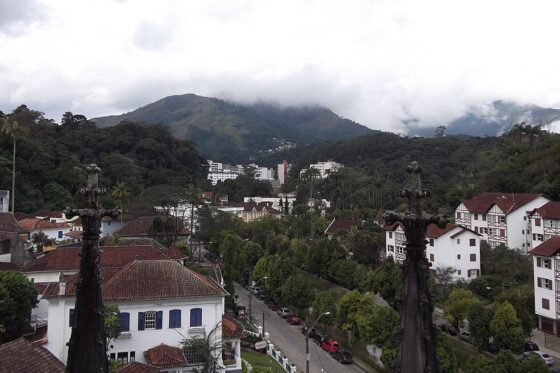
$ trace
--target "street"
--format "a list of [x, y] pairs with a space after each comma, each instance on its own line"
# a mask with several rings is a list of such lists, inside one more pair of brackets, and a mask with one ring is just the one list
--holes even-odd
[[[264, 303], [253, 296], [252, 301], [253, 316], [254, 314], [261, 325], [262, 323], [263, 310], [265, 317], [265, 328], [270, 334], [271, 343], [278, 347], [297, 367], [297, 372], [305, 372], [305, 338], [301, 331], [301, 326], [292, 326], [274, 312], [264, 305]], [[310, 339], [309, 343], [310, 357], [310, 372], [314, 373], [329, 372], [350, 372], [363, 373], [364, 371], [355, 365], [343, 365], [334, 359]], [[248, 296], [249, 292], [238, 284], [235, 284], [235, 292], [239, 297], [239, 301], [248, 308], [249, 304]]]

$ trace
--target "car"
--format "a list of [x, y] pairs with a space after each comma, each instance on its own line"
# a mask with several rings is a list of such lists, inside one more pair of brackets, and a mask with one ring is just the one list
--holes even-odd
[[453, 336], [457, 336], [458, 334], [457, 330], [454, 326], [447, 324], [443, 323], [445, 324], [440, 324], [439, 327], [443, 332], [447, 332], [449, 334]]
[[290, 311], [285, 307], [281, 307], [277, 309], [277, 314], [283, 318], [287, 318], [290, 314]]
[[340, 351], [340, 346], [337, 341], [333, 340], [329, 340], [322, 343], [321, 346], [324, 350], [332, 354], [332, 353]]
[[459, 337], [463, 340], [470, 343], [472, 338], [471, 334], [469, 332], [465, 331], [464, 331], [460, 333]]
[[262, 291], [260, 291], [255, 294], [255, 297], [260, 300], [264, 300], [266, 298], [266, 294]]
[[315, 343], [320, 346], [322, 346], [322, 344], [330, 340], [328, 336], [325, 334], [321, 334], [317, 332], [313, 335], [313, 337], [312, 338]]
[[286, 318], [286, 319], [289, 324], [294, 325], [300, 325], [301, 323], [301, 319], [298, 317], [294, 315], [291, 315]]
[[539, 347], [535, 342], [529, 341], [525, 341], [524, 344], [524, 351], [539, 351]]
[[[313, 338], [317, 333], [315, 329], [313, 328], [309, 330], [309, 338]], [[303, 326], [301, 330], [302, 334], [305, 335], [307, 334], [307, 330], [308, 328], [307, 326]]]
[[352, 355], [348, 352], [340, 350], [339, 351], [333, 352], [331, 355], [333, 358], [343, 364], [350, 364], [353, 362]]
[[554, 360], [549, 354], [539, 351], [528, 351], [523, 354], [524, 358], [528, 358], [532, 356], [538, 356], [546, 365], [550, 367], [554, 365]]

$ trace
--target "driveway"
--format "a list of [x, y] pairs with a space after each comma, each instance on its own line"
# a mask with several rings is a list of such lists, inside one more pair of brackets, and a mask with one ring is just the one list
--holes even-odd
[[[264, 310], [265, 322], [265, 328], [270, 334], [270, 339], [273, 344], [279, 348], [297, 367], [297, 372], [305, 372], [305, 338], [301, 331], [301, 326], [292, 326], [274, 312], [267, 308], [264, 303], [253, 296], [252, 301], [253, 313], [261, 325]], [[334, 359], [310, 339], [309, 343], [310, 357], [310, 372], [314, 373], [329, 372], [327, 373], [348, 372], [363, 373], [364, 371], [355, 365], [343, 365]], [[248, 308], [249, 303], [248, 298], [248, 291], [238, 284], [235, 284], [235, 292], [239, 297], [239, 301]]]

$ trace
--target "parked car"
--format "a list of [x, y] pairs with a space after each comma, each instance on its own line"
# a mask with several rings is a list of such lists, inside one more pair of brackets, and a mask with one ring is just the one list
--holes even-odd
[[549, 354], [539, 351], [528, 351], [523, 354], [524, 358], [528, 358], [532, 356], [538, 356], [546, 365], [550, 367], [554, 365], [554, 360]]
[[471, 334], [469, 332], [465, 331], [464, 331], [460, 333], [459, 337], [463, 340], [470, 343], [472, 338]]
[[444, 331], [442, 332], [446, 332], [449, 334], [453, 336], [457, 336], [458, 335], [458, 331], [457, 330], [454, 326], [447, 324], [444, 323], [439, 325], [440, 330]]
[[266, 293], [262, 292], [264, 291], [260, 291], [255, 294], [255, 295], [257, 299], [264, 300], [266, 297]]
[[294, 325], [300, 325], [301, 323], [301, 319], [298, 317], [294, 315], [289, 315], [286, 319], [289, 324]]
[[[313, 328], [309, 330], [309, 338], [313, 338], [317, 333], [315, 329]], [[305, 335], [306, 335], [308, 326], [303, 326], [301, 330], [302, 334]]]
[[329, 340], [322, 343], [321, 346], [323, 349], [332, 354], [332, 353], [340, 351], [340, 346], [337, 341], [333, 340]]
[[352, 355], [348, 352], [340, 350], [339, 351], [333, 352], [331, 355], [333, 358], [337, 360], [343, 364], [350, 364], [353, 362]]
[[279, 307], [279, 305], [272, 301], [266, 301], [265, 304], [268, 308], [274, 311], [276, 311]]
[[317, 332], [313, 335], [313, 337], [312, 338], [315, 343], [320, 346], [322, 346], [322, 344], [329, 341], [330, 340], [328, 336], [325, 334], [321, 334]]
[[285, 307], [281, 307], [277, 309], [277, 314], [283, 318], [287, 318], [290, 314], [290, 311]]
[[524, 351], [539, 351], [539, 348], [537, 344], [531, 341], [525, 341], [524, 344]]

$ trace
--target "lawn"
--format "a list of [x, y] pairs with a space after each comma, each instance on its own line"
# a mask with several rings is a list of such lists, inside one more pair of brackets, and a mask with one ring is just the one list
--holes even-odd
[[246, 349], [241, 349], [241, 358], [247, 361], [255, 368], [259, 367], [267, 370], [274, 373], [286, 373], [275, 360], [270, 356]]
[[464, 367], [465, 363], [470, 359], [468, 358], [478, 355], [479, 353], [475, 347], [469, 344], [463, 342], [457, 338], [452, 336], [447, 335], [448, 344], [451, 350], [455, 355], [460, 367]]

